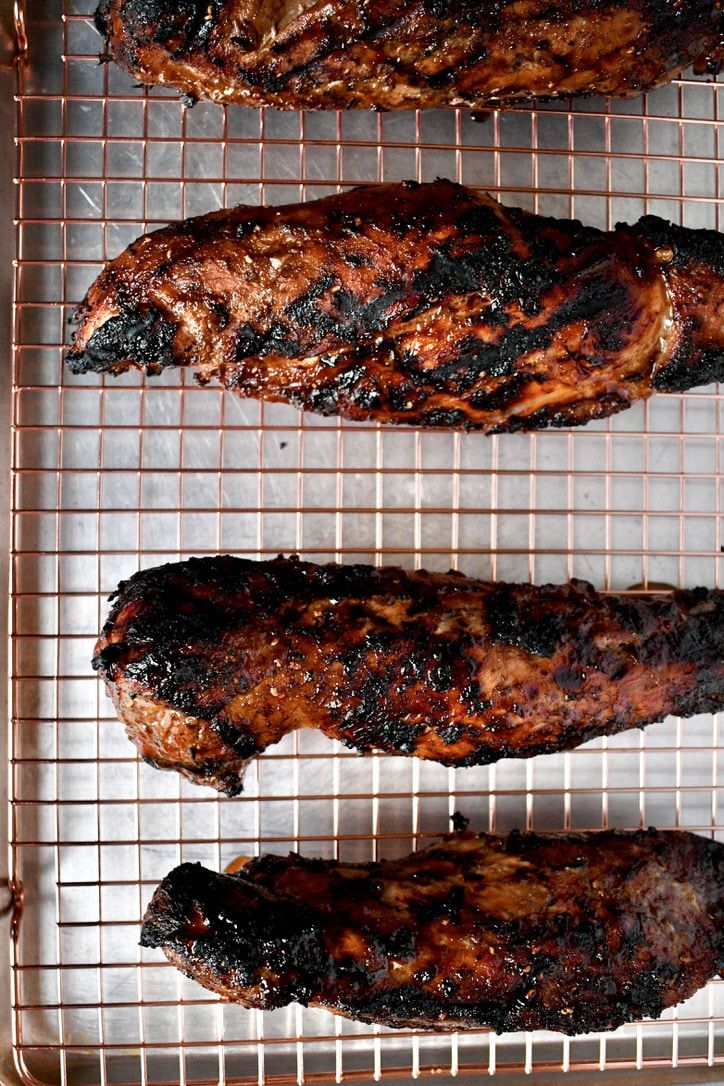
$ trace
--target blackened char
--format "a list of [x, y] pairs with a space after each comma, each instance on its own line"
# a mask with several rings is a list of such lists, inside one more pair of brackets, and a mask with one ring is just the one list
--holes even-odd
[[203, 0], [102, 0], [95, 19], [110, 55], [143, 83], [172, 85], [191, 97], [291, 109], [369, 108], [396, 109], [462, 104], [480, 110], [540, 99], [603, 94], [623, 96], [641, 92], [668, 80], [692, 63], [713, 72], [718, 67], [721, 33], [721, 0], [557, 0], [382, 0]]
[[705, 589], [633, 596], [601, 595], [583, 581], [560, 586], [493, 584], [464, 577], [366, 566], [316, 565], [288, 557], [260, 563], [227, 556], [197, 559], [141, 571], [119, 587], [93, 661], [143, 758], [229, 793], [239, 792], [246, 760], [297, 728], [313, 727], [357, 750], [410, 755], [456, 767], [570, 749], [589, 739], [662, 720], [667, 714], [690, 715], [724, 708], [724, 593]]
[[724, 967], [724, 846], [689, 833], [648, 830], [630, 833], [602, 832], [567, 834], [513, 833], [506, 837], [458, 832], [425, 850], [397, 861], [357, 864], [268, 855], [250, 862], [236, 875], [220, 875], [190, 863], [174, 869], [156, 891], [145, 915], [141, 942], [162, 949], [170, 961], [190, 977], [225, 999], [268, 1010], [295, 1001], [359, 1020], [404, 1028], [449, 1029], [489, 1027], [499, 1031], [547, 1029], [573, 1034], [613, 1029], [626, 1022], [654, 1016], [690, 996]]
[[605, 234], [572, 221], [543, 218], [501, 206], [481, 193], [441, 181], [426, 185], [398, 184], [365, 187], [305, 205], [270, 208], [242, 207], [186, 221], [141, 238], [102, 272], [81, 307], [69, 362], [71, 370], [118, 373], [135, 366], [152, 373], [171, 365], [189, 367], [203, 383], [216, 378], [239, 395], [286, 402], [324, 414], [383, 422], [495, 432], [581, 424], [619, 411], [659, 390], [674, 391], [712, 382], [724, 376], [724, 237], [713, 231], [684, 229], [652, 217]]

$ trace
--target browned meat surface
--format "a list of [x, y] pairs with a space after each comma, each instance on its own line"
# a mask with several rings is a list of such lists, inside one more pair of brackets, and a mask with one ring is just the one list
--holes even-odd
[[715, 71], [721, 35], [721, 0], [557, 0], [363, 0], [101, 0], [96, 19], [110, 55], [144, 83], [173, 85], [193, 98], [295, 109], [363, 108], [396, 109], [461, 104], [482, 108], [548, 98], [596, 94], [627, 95], [651, 88], [694, 62]]
[[724, 967], [724, 846], [688, 833], [649, 830], [632, 833], [598, 832], [561, 835], [512, 832], [508, 837], [459, 833], [402, 860], [365, 864], [266, 855], [247, 864], [238, 875], [220, 875], [190, 863], [174, 869], [156, 891], [144, 918], [142, 945], [162, 948], [168, 959], [188, 976], [227, 999], [249, 1007], [274, 1008], [296, 1001], [360, 1020], [395, 1027], [446, 1029], [488, 1026], [498, 1031], [549, 1029], [571, 1034], [613, 1029], [625, 1022], [658, 1015], [691, 995]]
[[662, 595], [602, 596], [584, 582], [542, 587], [479, 582], [454, 573], [445, 575], [366, 566], [315, 565], [285, 558], [260, 563], [226, 556], [191, 560], [142, 571], [120, 586], [93, 658], [132, 740], [147, 761], [232, 794], [241, 790], [245, 761], [294, 729], [311, 726], [357, 750], [412, 755], [454, 767], [570, 749], [593, 737], [655, 722], [672, 713], [685, 716], [724, 708], [724, 593], [700, 589]]
[[73, 371], [118, 373], [135, 366], [152, 373], [170, 365], [192, 367], [201, 383], [216, 378], [241, 395], [284, 401], [324, 414], [394, 423], [499, 431], [579, 424], [617, 412], [656, 390], [682, 390], [724, 376], [724, 237], [716, 232], [687, 230], [650, 217], [608, 233], [503, 207], [485, 195], [444, 181], [425, 185], [397, 184], [362, 188], [309, 204], [278, 208], [236, 208], [183, 222], [142, 238], [105, 268], [78, 313], [79, 326], [68, 361]]

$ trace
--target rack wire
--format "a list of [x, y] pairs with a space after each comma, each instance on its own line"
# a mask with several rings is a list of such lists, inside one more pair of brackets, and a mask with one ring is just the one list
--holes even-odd
[[722, 581], [721, 394], [711, 388], [655, 400], [580, 431], [494, 437], [383, 429], [301, 416], [291, 408], [242, 401], [169, 372], [156, 379], [73, 377], [62, 366], [68, 316], [103, 263], [153, 224], [242, 201], [279, 203], [313, 198], [362, 182], [446, 176], [490, 190], [505, 202], [602, 226], [650, 212], [693, 226], [722, 227], [722, 88], [692, 77], [625, 103], [573, 102], [476, 118], [459, 110], [398, 114], [296, 114], [199, 105], [189, 111], [168, 92], [144, 92], [113, 66], [99, 66], [89, 0], [27, 0], [28, 51], [19, 68], [17, 107], [17, 259], [13, 385], [12, 875], [27, 888], [24, 915], [11, 947], [15, 1058], [24, 1082], [139, 1084], [316, 1081], [410, 1075], [713, 1065], [724, 1062], [724, 986], [715, 982], [662, 1020], [572, 1040], [544, 1033], [497, 1038], [483, 1031], [447, 1036], [372, 1028], [297, 1007], [266, 1014], [221, 1004], [138, 944], [139, 917], [156, 882], [182, 858], [221, 868], [238, 854], [293, 850], [351, 860], [397, 855], [446, 830], [456, 809], [480, 829], [675, 826], [722, 838], [719, 794], [724, 785], [718, 719], [671, 720], [563, 755], [459, 771], [382, 756], [359, 758], [313, 733], [291, 736], [251, 766], [244, 795], [231, 801], [139, 764], [88, 666], [110, 591], [138, 567], [220, 550], [255, 557], [295, 551], [310, 559], [367, 560], [542, 582], [581, 576], [608, 590]]

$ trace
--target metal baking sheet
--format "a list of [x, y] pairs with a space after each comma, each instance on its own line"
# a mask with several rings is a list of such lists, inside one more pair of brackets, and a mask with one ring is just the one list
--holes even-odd
[[314, 198], [360, 182], [444, 176], [482, 187], [508, 203], [605, 227], [651, 211], [691, 226], [722, 227], [721, 88], [693, 76], [630, 102], [579, 101], [476, 118], [457, 110], [396, 114], [288, 114], [199, 104], [190, 111], [169, 91], [144, 92], [116, 67], [99, 64], [90, 0], [27, 0], [23, 9], [29, 49], [17, 68], [17, 213], [12, 422], [10, 875], [26, 891], [18, 938], [9, 940], [11, 1020], [4, 1043], [21, 1082], [191, 1084], [499, 1075], [649, 1068], [658, 1082], [667, 1068], [692, 1077], [724, 1062], [724, 986], [716, 981], [661, 1020], [576, 1039], [542, 1033], [496, 1037], [484, 1031], [444, 1036], [369, 1027], [298, 1007], [264, 1014], [221, 1004], [138, 944], [139, 918], [155, 883], [182, 858], [221, 868], [238, 854], [293, 850], [354, 860], [399, 855], [445, 831], [456, 809], [481, 829], [679, 826], [724, 839], [718, 803], [724, 780], [717, 718], [667, 722], [561, 755], [456, 771], [411, 760], [356, 756], [312, 733], [290, 737], [251, 766], [243, 796], [225, 800], [139, 763], [88, 665], [116, 582], [143, 566], [221, 550], [252, 557], [294, 551], [309, 559], [383, 562], [542, 582], [581, 576], [606, 589], [720, 583], [722, 573], [721, 396], [714, 387], [656, 398], [613, 419], [575, 431], [493, 437], [378, 428], [302, 416], [291, 408], [240, 400], [170, 371], [157, 379], [73, 377], [61, 365], [69, 314], [103, 263], [149, 226], [239, 201], [276, 203]]

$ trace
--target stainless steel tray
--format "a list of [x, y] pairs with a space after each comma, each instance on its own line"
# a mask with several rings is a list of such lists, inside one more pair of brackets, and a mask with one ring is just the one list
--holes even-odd
[[228, 801], [139, 764], [88, 666], [94, 639], [117, 581], [143, 565], [219, 550], [254, 556], [296, 551], [310, 558], [359, 559], [539, 581], [583, 577], [612, 590], [657, 583], [715, 585], [722, 577], [721, 398], [714, 388], [657, 398], [612, 420], [576, 431], [492, 438], [354, 426], [238, 400], [169, 373], [155, 380], [74, 378], [61, 365], [67, 317], [98, 269], [146, 226], [231, 203], [313, 198], [362, 181], [443, 175], [484, 187], [507, 202], [604, 225], [652, 211], [693, 226], [721, 226], [721, 88], [690, 76], [645, 98], [611, 104], [597, 100], [475, 118], [458, 110], [386, 115], [291, 114], [200, 105], [187, 111], [171, 93], [143, 92], [113, 66], [99, 66], [89, 0], [26, 0], [28, 50], [17, 69], [17, 255], [12, 396], [2, 400], [12, 415], [11, 549], [9, 875], [24, 892], [24, 910], [9, 944], [9, 1007], [4, 1038], [8, 1081], [81, 1083], [219, 1083], [390, 1077], [545, 1073], [650, 1068], [655, 1080], [721, 1077], [724, 1058], [724, 986], [716, 982], [661, 1020], [575, 1040], [543, 1034], [495, 1037], [481, 1031], [451, 1037], [374, 1029], [298, 1008], [264, 1014], [222, 1005], [137, 944], [139, 917], [154, 884], [182, 857], [221, 867], [239, 853], [289, 850], [355, 859], [398, 854], [448, 828], [449, 815], [459, 809], [477, 828], [682, 826], [722, 837], [718, 800], [723, 781], [717, 720], [706, 716], [595, 742], [574, 753], [457, 772], [400, 759], [358, 758], [311, 733], [288, 739], [252, 766], [245, 795]]

